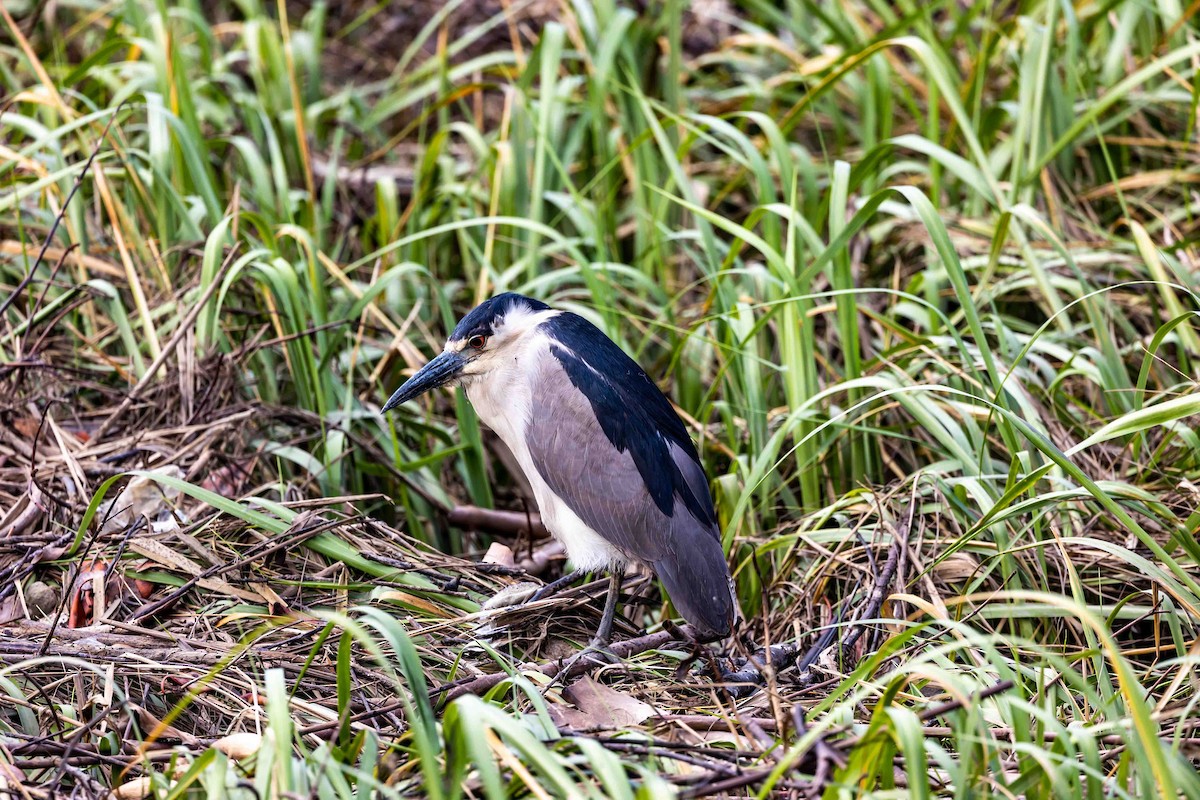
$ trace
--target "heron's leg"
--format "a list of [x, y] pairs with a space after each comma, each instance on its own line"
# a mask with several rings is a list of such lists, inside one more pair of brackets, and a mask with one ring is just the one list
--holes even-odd
[[616, 609], [624, 576], [623, 568], [618, 568], [611, 569], [608, 594], [598, 630], [589, 648], [606, 647], [610, 642], [612, 629], [615, 618]]
[[622, 583], [624, 576], [624, 569], [618, 566], [610, 572], [609, 588], [600, 624], [594, 637], [584, 649], [562, 662], [559, 672], [546, 688], [553, 686], [557, 683], [564, 683], [573, 676], [576, 665], [585, 660], [597, 665], [608, 663], [618, 663], [620, 659], [609, 649], [610, 640]]
[[581, 570], [574, 570], [553, 581], [538, 589], [523, 602], [527, 603], [534, 602], [543, 599], [556, 593], [563, 588], [576, 582], [586, 573]]

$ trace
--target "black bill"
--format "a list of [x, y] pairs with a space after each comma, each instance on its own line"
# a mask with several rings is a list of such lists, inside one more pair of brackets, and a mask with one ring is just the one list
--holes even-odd
[[387, 412], [410, 400], [415, 398], [426, 392], [449, 383], [460, 373], [467, 360], [458, 353], [443, 352], [429, 362], [399, 388], [395, 392], [383, 407], [381, 412]]

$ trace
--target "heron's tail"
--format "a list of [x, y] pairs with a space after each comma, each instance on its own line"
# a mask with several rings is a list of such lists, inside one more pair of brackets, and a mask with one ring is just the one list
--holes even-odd
[[686, 621], [692, 624], [706, 640], [724, 639], [731, 633], [737, 609], [730, 573], [719, 539], [706, 535], [702, 541], [689, 541], [689, 547], [677, 549], [672, 558], [656, 561], [651, 565], [663, 584], [672, 602]]

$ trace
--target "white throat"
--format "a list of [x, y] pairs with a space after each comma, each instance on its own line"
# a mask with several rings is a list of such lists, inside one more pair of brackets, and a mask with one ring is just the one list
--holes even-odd
[[506, 314], [494, 327], [489, 343], [490, 353], [479, 359], [481, 370], [476, 373], [463, 375], [463, 386], [480, 419], [490, 428], [515, 452], [518, 446], [523, 446], [540, 359], [550, 357], [548, 339], [537, 327], [562, 312], [555, 310], [538, 311], [520, 306]]

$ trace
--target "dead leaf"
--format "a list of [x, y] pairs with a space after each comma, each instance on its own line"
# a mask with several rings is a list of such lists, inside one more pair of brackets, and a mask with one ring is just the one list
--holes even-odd
[[286, 601], [267, 584], [260, 582], [249, 582], [249, 586], [259, 594], [266, 602], [269, 613], [273, 616], [283, 616], [287, 615], [289, 611], [289, 607]]
[[[155, 589], [154, 583], [137, 578], [127, 577], [119, 567], [112, 569], [105, 583], [104, 576], [109, 567], [108, 561], [94, 560], [85, 563], [80, 569], [68, 605], [68, 627], [75, 628], [90, 626], [104, 620], [109, 610], [115, 607], [125, 598], [135, 596], [143, 600], [148, 599]], [[146, 561], [136, 567], [140, 572], [156, 566], [151, 562]]]
[[[130, 591], [142, 600], [148, 599], [155, 590], [155, 584], [141, 578], [125, 575], [125, 580], [126, 584]], [[139, 563], [134, 569], [138, 572], [146, 572], [155, 568], [157, 566], [151, 561], [147, 560]]]
[[213, 743], [213, 747], [234, 760], [240, 760], [256, 754], [261, 750], [263, 737], [259, 734], [251, 732], [241, 732], [225, 736]]
[[143, 707], [139, 705], [131, 703], [130, 707], [137, 716], [143, 731], [154, 731], [157, 739], [173, 739], [189, 746], [196, 746], [200, 741], [193, 735], [165, 723]]
[[980, 567], [977, 558], [967, 553], [959, 552], [950, 555], [935, 565], [933, 571], [941, 579], [950, 582], [959, 582], [967, 580], [976, 575]]
[[22, 438], [28, 441], [32, 441], [39, 431], [40, 425], [38, 420], [27, 416], [21, 416], [12, 419], [11, 426]]
[[508, 567], [515, 567], [515, 559], [513, 551], [507, 546], [498, 542], [493, 542], [489, 547], [482, 560], [482, 563], [489, 564], [496, 564]]
[[[50, 264], [65, 259], [65, 264], [83, 267], [89, 272], [97, 273], [121, 280], [126, 279], [127, 273], [122, 267], [112, 264], [97, 257], [75, 250], [58, 247], [47, 247], [43, 256]], [[28, 257], [28, 245], [24, 242], [12, 239], [0, 240], [0, 253], [9, 256]], [[28, 162], [31, 167], [33, 162]]]
[[[142, 537], [135, 537], [128, 542], [130, 549], [166, 568], [183, 573], [191, 577], [198, 577], [205, 571], [195, 562], [158, 540]], [[203, 588], [228, 596], [254, 603], [260, 602], [263, 598], [258, 594], [235, 586], [216, 576], [198, 579], [198, 584]]]
[[429, 614], [444, 618], [449, 616], [447, 612], [425, 599], [408, 593], [393, 589], [379, 589], [372, 592], [372, 599], [377, 600], [395, 602], [415, 608]]
[[0, 625], [6, 624], [26, 617], [19, 598], [15, 592], [0, 602]]
[[110, 592], [106, 591], [104, 578], [107, 562], [100, 560], [91, 560], [81, 566], [69, 604], [68, 627], [77, 628], [89, 626], [98, 622], [104, 618]]
[[26, 492], [18, 498], [8, 512], [0, 514], [0, 539], [21, 534], [34, 525], [45, 515], [47, 508], [46, 497], [36, 482], [30, 479]]
[[553, 704], [549, 708], [551, 719], [560, 727], [579, 731], [618, 730], [636, 726], [658, 712], [654, 707], [628, 694], [617, 691], [594, 680], [589, 676], [584, 676], [565, 689], [564, 696], [574, 705], [575, 709]]
[[201, 482], [201, 487], [214, 492], [224, 497], [234, 498], [240, 495], [241, 489], [245, 482], [243, 469], [234, 465], [228, 465], [208, 472]]
[[[6, 761], [0, 760], [0, 791], [11, 789], [21, 786], [26, 782], [26, 774], [20, 769]], [[9, 796], [16, 797], [18, 793], [12, 792]]]
[[148, 777], [138, 777], [112, 789], [109, 797], [115, 800], [140, 800], [151, 795], [152, 789], [152, 778]]
[[[131, 479], [117, 496], [111, 502], [101, 505], [99, 517], [105, 520], [101, 532], [111, 532], [124, 530], [136, 519], [145, 517], [153, 523], [165, 512], [169, 513], [180, 496], [180, 489], [162, 484], [150, 477], [140, 475]], [[178, 466], [170, 465], [152, 471], [160, 474], [182, 480], [184, 476], [182, 470]]]
[[484, 610], [503, 609], [519, 604], [526, 600], [540, 588], [541, 584], [530, 581], [521, 581], [501, 588], [492, 597], [485, 601], [482, 607]]

